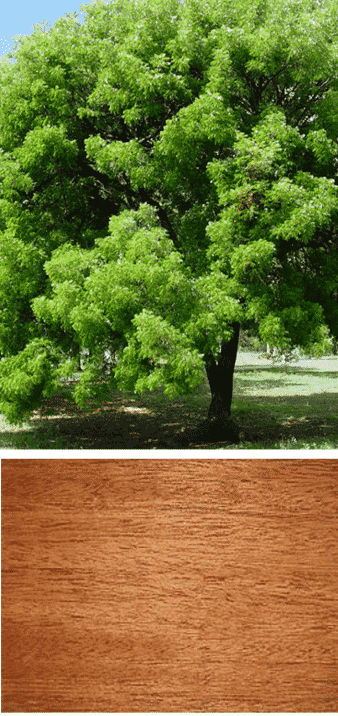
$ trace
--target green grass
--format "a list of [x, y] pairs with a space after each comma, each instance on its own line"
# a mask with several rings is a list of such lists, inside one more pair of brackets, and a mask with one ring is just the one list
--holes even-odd
[[[0, 450], [13, 449], [53, 449], [57, 450], [86, 449], [177, 449], [175, 438], [178, 433], [195, 428], [207, 415], [211, 397], [207, 378], [192, 396], [171, 400], [163, 395], [163, 390], [151, 391], [139, 396], [131, 392], [115, 391], [107, 402], [88, 401], [87, 410], [79, 410], [70, 397], [71, 385], [60, 386], [60, 392], [51, 399], [44, 401], [40, 409], [21, 427], [12, 426], [0, 415]], [[234, 377], [234, 391], [232, 409], [232, 417], [239, 422], [242, 432], [239, 445], [223, 442], [198, 444], [190, 443], [189, 449], [277, 450], [322, 449], [338, 449], [338, 359], [327, 363], [331, 370], [316, 369], [316, 360], [306, 367], [274, 367], [257, 365], [257, 353], [255, 365], [236, 365]]]

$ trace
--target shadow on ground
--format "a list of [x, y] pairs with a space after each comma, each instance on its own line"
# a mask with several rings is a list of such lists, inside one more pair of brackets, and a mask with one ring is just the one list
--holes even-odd
[[[221, 448], [248, 443], [264, 443], [268, 449], [269, 443], [293, 439], [311, 442], [319, 438], [338, 439], [338, 425], [337, 410], [332, 416], [332, 395], [318, 394], [274, 397], [260, 396], [245, 396], [246, 410], [236, 409], [236, 398], [232, 416], [239, 426], [238, 439], [223, 440], [217, 435], [198, 433], [198, 427], [207, 415], [208, 395], [203, 404], [192, 406], [188, 399], [179, 398], [174, 401], [160, 401], [159, 391], [137, 396], [120, 391], [114, 395], [114, 401], [101, 403], [97, 409], [86, 415], [76, 414], [77, 406], [70, 400], [63, 402], [63, 409], [58, 401], [52, 410], [48, 400], [48, 416], [44, 417], [42, 409], [34, 431], [45, 433], [53, 426], [53, 438], [62, 437], [65, 449], [168, 449]], [[200, 389], [209, 391], [207, 385]]]

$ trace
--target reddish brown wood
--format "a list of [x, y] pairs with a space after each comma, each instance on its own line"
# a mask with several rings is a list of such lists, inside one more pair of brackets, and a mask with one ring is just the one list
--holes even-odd
[[338, 496], [337, 459], [31, 459], [2, 459], [2, 711], [115, 712], [264, 712], [338, 712], [337, 660], [338, 654], [338, 549], [337, 518]]

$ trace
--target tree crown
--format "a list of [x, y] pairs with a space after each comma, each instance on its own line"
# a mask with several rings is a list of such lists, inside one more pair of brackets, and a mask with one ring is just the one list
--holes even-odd
[[82, 406], [90, 393], [98, 390], [104, 352], [109, 351], [114, 361], [108, 385], [141, 392], [161, 384], [169, 396], [191, 392], [202, 379], [209, 356], [217, 358], [222, 342], [231, 339], [233, 322], [255, 327], [260, 339], [277, 346], [300, 346], [314, 355], [328, 349], [330, 335], [338, 336], [337, 275], [337, 8], [336, 0], [319, 3], [310, 0], [239, 3], [166, 0], [129, 1], [123, 8], [116, 1], [85, 6], [87, 14], [83, 27], [76, 22], [75, 13], [57, 21], [49, 33], [37, 28], [31, 37], [18, 40], [17, 64], [0, 63], [0, 317], [0, 410], [13, 422], [21, 421], [74, 370], [74, 354], [87, 347], [92, 352], [74, 393]]

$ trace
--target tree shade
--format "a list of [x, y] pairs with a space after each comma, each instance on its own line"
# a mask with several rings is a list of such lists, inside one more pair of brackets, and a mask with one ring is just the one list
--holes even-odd
[[[224, 1], [132, 0], [123, 7], [116, 1], [82, 6], [87, 14], [83, 26], [76, 22], [75, 13], [57, 21], [52, 29], [19, 40], [16, 64], [0, 63], [0, 387], [0, 411], [13, 423], [19, 424], [59, 388], [60, 378], [73, 374], [84, 347], [90, 351], [73, 396], [80, 407], [92, 395], [119, 388], [141, 392], [162, 385], [168, 397], [191, 393], [207, 374], [212, 398], [207, 420], [227, 430], [231, 411], [233, 377], [240, 325], [253, 328], [262, 341], [281, 348], [298, 346], [313, 356], [324, 352], [338, 335], [337, 138], [337, 0], [319, 3], [306, 0], [244, 3]], [[107, 375], [104, 356], [108, 350], [113, 360]]]

